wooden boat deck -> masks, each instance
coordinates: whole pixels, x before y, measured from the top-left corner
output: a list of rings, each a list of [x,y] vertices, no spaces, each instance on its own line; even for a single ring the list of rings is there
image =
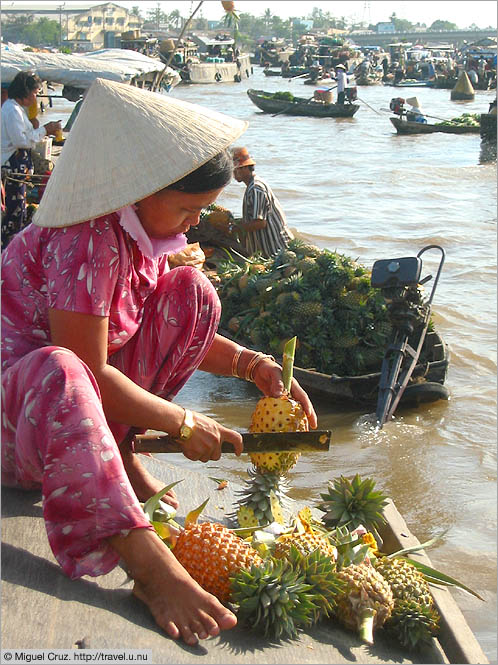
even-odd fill
[[[131,595],[131,582],[119,566],[106,576],[71,581],[62,573],[50,550],[45,531],[39,493],[2,488],[2,649],[13,649],[151,649],[151,663],[245,664],[256,663],[280,664],[331,663],[489,663],[448,589],[434,589],[435,601],[442,616],[440,637],[424,653],[408,654],[378,631],[375,646],[362,645],[356,635],[327,620],[301,635],[298,640],[274,644],[238,626],[193,648],[169,639],[157,627],[147,609]],[[195,472],[152,458],[144,457],[144,464],[165,483],[184,478],[179,488],[182,505],[178,520],[209,496],[204,518],[222,522],[233,505],[235,487],[231,481],[225,490],[218,491],[205,466],[202,472]],[[387,525],[382,534],[386,552],[418,543],[391,502],[386,508]],[[420,559],[429,562],[421,552]]]

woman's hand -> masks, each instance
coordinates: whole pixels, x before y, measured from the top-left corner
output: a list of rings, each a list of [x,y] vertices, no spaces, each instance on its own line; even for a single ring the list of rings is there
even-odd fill
[[[183,453],[189,460],[198,460],[205,462],[212,460],[219,460],[221,456],[221,443],[225,441],[233,444],[236,455],[239,456],[243,450],[243,444],[241,435],[237,431],[224,427],[213,419],[195,411],[193,433],[190,439],[182,443]]]
[[[282,368],[274,361],[269,358],[265,358],[256,365],[253,375],[254,382],[265,396],[280,397],[284,390],[284,386],[282,378]],[[317,417],[312,404],[307,394],[299,384],[297,380],[293,378],[291,389],[291,396],[301,404],[308,418],[309,424],[312,429],[316,429],[317,425]]]
[[[61,129],[61,123],[62,122],[59,121],[55,122],[49,122],[44,125],[48,137],[50,135],[55,135],[57,131]]]

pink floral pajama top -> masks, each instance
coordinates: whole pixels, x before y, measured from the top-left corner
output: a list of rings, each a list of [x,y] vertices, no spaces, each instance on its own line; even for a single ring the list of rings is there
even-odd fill
[[[14,238],[2,255],[2,484],[30,489],[41,487],[45,523],[52,551],[66,574],[74,578],[87,574],[95,576],[107,573],[118,563],[118,555],[105,539],[133,528],[150,528],[126,474],[117,445],[124,437],[129,427],[105,420],[98,386],[89,368],[72,351],[51,344],[48,314],[50,308],[109,317],[108,362],[144,388],[171,400],[204,358],[215,335],[221,307],[215,291],[201,271],[185,266],[169,271],[166,255],[149,259],[119,223],[119,212],[92,221],[59,229],[40,228],[32,224]]]

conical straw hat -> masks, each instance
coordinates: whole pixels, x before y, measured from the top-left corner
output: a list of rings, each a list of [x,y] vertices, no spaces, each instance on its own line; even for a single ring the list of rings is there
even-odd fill
[[[96,79],[87,93],[76,121],[63,148],[32,222],[43,227],[62,227],[69,226],[107,214],[140,200],[173,183],[195,170],[228,146],[244,132],[248,123],[206,108],[124,84],[101,79]]]

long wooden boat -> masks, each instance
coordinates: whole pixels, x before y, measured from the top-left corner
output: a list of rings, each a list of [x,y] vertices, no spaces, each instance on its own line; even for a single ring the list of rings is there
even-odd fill
[[[274,665],[289,663],[341,664],[355,662],[359,664],[374,663],[489,663],[450,590],[430,586],[440,617],[440,634],[420,653],[407,651],[378,630],[374,645],[366,649],[355,633],[346,630],[332,620],[325,620],[303,633],[300,639],[282,642],[276,649],[274,643],[239,626],[193,648],[169,638],[157,626],[146,608],[131,595],[132,582],[123,569],[119,566],[105,576],[72,580],[65,576],[55,561],[46,536],[40,493],[2,488],[2,651],[34,649],[41,650],[67,649],[77,653],[81,649],[115,650],[130,649],[149,652],[149,662],[187,664],[203,662],[239,665],[254,663],[254,654],[258,653],[258,661]],[[176,465],[162,459],[142,456],[143,463],[151,473],[165,484],[182,479],[178,492],[182,505],[176,518],[181,524],[187,512],[210,499],[203,513],[203,519],[227,524],[226,515],[232,512],[240,486],[230,480],[224,491],[218,491],[218,485],[204,472],[191,471],[192,466]],[[386,524],[379,529],[385,554],[420,544],[391,500],[384,509]],[[417,552],[411,556],[430,566],[430,560],[424,552]],[[297,510],[303,506],[296,502]]]
[[[391,82],[384,82],[384,86],[385,85],[396,87],[433,87],[433,80],[415,80],[411,81],[409,80],[403,81],[403,80],[397,83]]]
[[[360,107],[355,104],[327,104],[320,102],[313,101],[303,98],[294,97],[294,101],[290,101],[278,99],[268,96],[272,94],[261,90],[249,89],[247,93],[251,101],[264,112],[272,114],[276,113],[280,113],[288,115],[316,117],[352,117]]]
[[[281,76],[281,70],[264,69],[262,73],[266,76]]]
[[[404,120],[391,116],[390,121],[396,129],[398,134],[426,134],[440,132],[454,134],[480,134],[480,126],[447,125],[422,123]]]
[[[449,391],[444,384],[447,376],[450,354],[448,347],[438,332],[434,330],[427,333],[421,352],[421,357],[429,359],[416,365],[400,401],[400,405],[407,406],[417,406],[422,403],[426,403],[449,399]],[[331,375],[294,365],[294,375],[305,390],[312,396],[340,402],[353,408],[367,406],[376,406],[381,371],[355,376],[345,376]],[[237,341],[230,331],[221,329],[220,334]],[[262,351],[266,349],[256,349]]]

